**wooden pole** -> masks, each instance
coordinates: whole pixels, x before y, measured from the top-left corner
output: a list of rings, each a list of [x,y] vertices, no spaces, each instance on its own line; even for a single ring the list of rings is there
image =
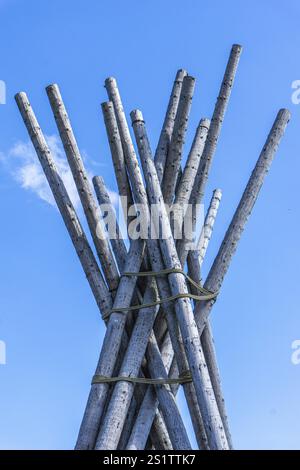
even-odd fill
[[[174,125],[175,110],[174,108],[178,106],[178,98],[182,83],[182,77],[183,79],[182,71],[179,71],[176,78],[173,89],[161,136],[155,157],[156,167],[162,171],[163,169],[163,164],[167,149],[166,140],[170,140]],[[206,133],[205,125],[208,123],[205,120],[200,126],[196,135],[190,154],[190,167],[187,165],[192,170],[195,163],[195,159],[199,157],[199,153]],[[115,106],[117,111],[120,110],[123,115],[123,110],[118,91],[114,91],[115,79],[108,79],[106,82],[109,98],[115,101]],[[109,120],[113,123],[107,126],[108,134],[110,136],[117,134],[117,125],[114,121],[114,116]],[[104,103],[103,106],[107,113],[115,114],[109,105]],[[124,136],[124,116],[121,120],[123,127],[123,138]],[[191,384],[187,384],[185,388],[191,388]],[[128,140],[128,128],[125,131]],[[184,184],[180,187],[185,190]],[[177,114],[176,121],[180,119]],[[120,143],[119,145],[120,151],[122,151]],[[193,412],[193,417],[196,415]],[[173,92],[175,88],[176,93]]]
[[[103,270],[111,291],[117,290],[118,282],[118,271],[108,243],[107,239],[100,222],[100,216],[97,204],[94,198],[92,188],[85,169],[74,134],[72,130],[71,123],[62,99],[58,86],[55,84],[47,86],[46,90],[58,129],[77,189],[97,252]]]
[[[71,238],[86,275],[100,310],[105,315],[110,311],[112,304],[111,297],[83,231],[77,216],[61,179],[58,173],[50,151],[25,93],[18,93],[16,97],[16,101],[50,186],[54,195],[55,199]],[[99,415],[99,410],[94,403],[105,402],[105,392],[101,396],[98,383],[92,386],[76,446],[77,449],[93,449],[97,434],[100,420]],[[108,356],[109,364],[104,361],[108,369],[101,369],[103,359],[101,355],[96,370],[96,374],[108,375],[110,369],[113,374],[113,368],[118,354],[118,350],[123,341],[122,334],[118,329],[118,320],[120,320],[121,328],[123,332],[126,316],[122,313],[111,315],[107,330],[108,342],[112,347]],[[135,285],[136,279],[132,278],[122,278],[120,285],[121,289],[117,293],[114,306],[129,306]],[[144,254],[139,244],[145,245],[139,240],[131,244],[125,269],[129,271],[138,270]],[[118,342],[110,342],[109,337],[119,337]],[[116,325],[113,320],[117,320]]]
[[[143,181],[138,169],[138,164],[135,153],[123,108],[119,93],[116,84],[115,79],[110,78],[105,81],[108,94],[110,99],[112,99],[117,120],[127,167],[131,181],[135,181],[135,186],[134,190],[136,197],[136,202],[141,203],[145,209],[148,203],[145,191],[143,187]],[[158,261],[160,258],[160,252],[157,243],[150,240],[151,247],[149,251],[150,261],[157,263],[154,269],[159,270],[163,268],[162,263]],[[161,285],[160,290],[164,292],[164,296],[167,297],[170,295],[168,283],[163,279],[161,279],[160,284]],[[106,110],[112,109],[108,102],[105,107]],[[173,305],[172,307],[172,315],[169,311],[169,315],[173,318]],[[165,406],[164,402],[161,406]],[[167,407],[164,408],[167,412]]]
[[[163,174],[167,156],[171,141],[174,128],[175,120],[178,108],[178,105],[182,88],[183,79],[187,76],[187,72],[181,68],[177,73],[172,90],[168,105],[167,110],[161,132],[155,154],[154,158],[157,170],[158,176],[160,181],[162,181]]]
[[[152,389],[149,389],[146,394],[142,403],[128,442],[127,450],[139,450],[144,448],[148,435],[150,431],[153,418],[156,409],[158,405],[156,395]],[[207,247],[211,237],[214,223],[221,198],[221,190],[215,190],[205,218],[203,229],[198,241],[198,262],[200,259],[200,264],[196,265],[198,269],[196,273],[193,271],[188,274],[197,282],[200,282],[200,267],[203,261]],[[177,362],[173,360],[172,347],[170,340],[162,345],[161,350],[166,370],[170,371],[169,376],[174,377],[178,376],[178,372],[177,367],[174,367]],[[205,431],[204,429],[198,434],[202,435],[202,440],[199,445],[201,449],[209,449]],[[208,328],[205,328],[201,338],[203,349],[205,355],[205,347],[203,337]],[[174,387],[173,394],[177,393],[178,387]],[[195,263],[192,263],[192,270],[195,266]],[[168,341],[169,337],[167,334],[166,338]],[[215,366],[218,371],[216,362]],[[199,255],[201,252],[201,258]]]
[[[192,145],[191,149],[188,156],[186,164],[175,194],[175,200],[174,204],[181,206],[188,203],[189,201],[194,182],[201,159],[205,144],[210,124],[209,119],[205,118],[200,120]]]
[[[195,78],[190,76],[184,77],[176,119],[168,153],[166,161],[163,179],[163,189],[164,187],[163,195],[166,204],[171,204],[175,193],[177,178],[181,162],[185,136],[191,105],[193,95],[195,86]]]
[[[136,181],[135,193],[140,198],[136,202],[142,201],[144,220],[150,217],[147,211],[147,199],[143,184],[143,179],[139,177],[138,166],[133,145],[131,139],[120,97],[113,78],[108,78],[105,83],[111,99],[113,101],[123,148],[125,158],[130,176]],[[89,448],[94,445],[94,441],[97,431],[107,395],[107,384],[93,384],[91,391],[83,421],[81,427],[78,440],[77,447]],[[96,375],[111,375],[115,363],[117,358],[117,353],[120,346],[121,332],[124,328],[125,322],[125,314],[113,313],[110,319],[98,365],[96,371]],[[123,290],[123,286],[127,283],[121,282],[129,278],[125,277],[121,279],[115,302],[113,307],[129,306],[133,294],[132,290],[136,281],[136,278],[131,278],[131,288],[127,289],[126,294]],[[139,271],[141,259],[143,256],[143,243],[138,243],[134,245],[133,255],[126,266],[126,271],[136,272]],[[156,260],[161,256],[157,244],[152,243],[151,250],[148,251],[152,259],[150,261]],[[110,323],[114,324],[114,328],[110,333],[109,328]],[[118,300],[118,296],[119,290],[121,293]],[[132,265],[132,269],[128,267]],[[85,436],[83,440],[81,436]]]
[[[238,242],[240,238],[257,198],[265,177],[268,171],[290,118],[290,112],[285,109],[281,109],[278,114],[250,178],[231,222],[226,233],[220,248],[207,277],[204,286],[208,289],[215,291],[219,291],[226,273],[229,267],[232,258],[236,250]],[[214,302],[199,302],[196,306],[195,311],[195,315],[199,315],[198,328],[201,333],[206,324],[210,312]]]
[[[142,177],[139,171],[139,167],[134,148],[131,139],[118,88],[114,78],[106,79],[106,86],[109,97],[113,102],[118,123],[124,151],[127,168],[135,201],[146,208],[148,203],[146,194],[143,185]],[[174,313],[174,307],[173,303],[167,302],[163,305],[168,324],[168,328],[172,339],[172,344],[176,355],[177,361],[181,363],[181,369],[186,371],[187,367],[186,357],[183,344],[180,335],[176,319]],[[151,238],[147,240],[149,254],[151,254],[151,263],[153,271],[160,271],[164,266],[157,243]],[[184,389],[188,404],[191,410],[192,417],[197,416],[197,399],[195,403],[191,384],[185,384]],[[161,298],[166,298],[171,295],[169,284],[165,278],[159,277],[157,281]],[[198,441],[201,442],[202,436],[197,436]],[[195,429],[196,434],[199,429]],[[151,217],[148,214],[148,219]]]
[[[139,311],[131,338],[119,375],[125,377],[138,375],[141,363],[145,353],[148,341],[148,353],[147,357],[149,357],[152,349],[156,346],[157,350],[149,360],[148,365],[151,376],[164,378],[167,377],[155,340],[154,335],[150,336],[155,316],[158,309],[156,306],[151,308],[142,308]],[[111,450],[116,449],[121,433],[130,403],[134,388],[133,384],[125,381],[121,381],[116,384],[104,418],[102,423],[95,448],[98,450]],[[190,449],[191,447],[179,412],[169,387],[162,386],[158,388],[157,392],[162,406],[164,401],[168,400],[167,406],[164,407],[164,416],[165,420],[169,425],[167,426],[171,441],[175,449]],[[152,282],[146,291],[144,299],[144,303],[150,303],[156,300],[157,296],[156,291],[156,284]],[[160,360],[155,362],[156,357]],[[167,420],[165,415],[168,414]]]
[[[151,440],[156,442],[160,449],[164,449],[169,450],[173,448],[167,430],[161,417],[159,411],[157,411],[154,418],[154,427],[156,435],[154,440],[154,429],[151,433]],[[109,195],[103,180],[100,176],[94,176],[93,182],[98,201],[100,205],[105,204],[106,208],[110,207],[113,210]],[[116,257],[120,272],[123,273],[127,255],[126,247],[122,239],[115,240],[111,240],[112,245],[115,257]],[[128,422],[130,411],[128,411],[126,420],[119,443],[118,447],[122,449],[126,446],[127,441],[130,435],[131,427]],[[136,405],[144,399],[140,395],[140,386],[135,391],[139,398],[138,403],[134,400],[131,401],[130,408],[132,408],[132,424],[136,409]],[[133,303],[142,303],[142,295],[137,291],[137,300]],[[117,219],[115,221],[116,233],[119,234],[120,232]],[[125,427],[129,428],[126,431]],[[121,440],[123,441],[123,446],[121,441]]]
[[[232,450],[233,446],[224,399],[222,391],[220,375],[216,355],[213,337],[209,320],[201,335],[201,342],[209,373],[212,383],[216,399],[221,416],[229,446]],[[222,195],[221,189],[216,189],[213,193],[200,236],[197,245],[197,250],[189,252],[188,261],[189,274],[197,283],[201,283],[201,268],[212,233],[214,224]],[[196,294],[196,292],[191,285],[191,291]],[[196,324],[198,320],[198,316],[195,316]]]
[[[268,170],[290,117],[288,110],[281,110],[278,114],[272,129],[255,168],[249,181],[243,196],[225,237],[205,284],[205,288],[215,291],[220,289],[224,277],[246,222],[250,214],[263,182],[263,180]],[[214,390],[220,390],[216,395],[219,399],[219,405],[220,413],[223,409],[223,418],[224,426],[228,427],[225,408],[221,390],[219,385],[220,381],[216,362],[212,336],[208,330],[206,336],[203,336],[203,347],[205,347],[206,356],[212,380],[215,384]],[[195,311],[195,317],[200,336],[204,332],[208,316],[214,302],[207,302],[203,305],[200,301],[196,306]],[[229,428],[226,435],[230,436]]]
[[[104,120],[108,139],[110,147],[119,194],[121,197],[122,207],[125,219],[125,222],[129,223],[132,217],[128,216],[128,209],[133,206],[133,201],[129,182],[125,162],[121,138],[119,131],[118,126],[113,107],[112,102],[103,102],[101,106]]]
[[[195,253],[198,257],[200,266],[202,265],[207,249],[213,230],[213,228],[216,218],[222,196],[222,191],[219,189],[215,189],[210,203],[204,223],[197,245],[197,249]],[[194,252],[189,252],[192,254]]]
[[[204,149],[203,156],[193,191],[192,198],[198,201],[202,200],[206,183],[214,154],[216,150],[217,145],[225,115],[232,89],[242,49],[241,45],[233,45],[231,51],[220,90],[214,110]]]
[[[124,113],[118,90],[114,79],[108,79],[106,82],[106,86],[109,91],[109,96],[115,100],[114,105],[118,122],[120,133],[122,137],[123,148],[134,195],[136,202],[143,205],[145,211],[148,203],[146,194],[143,185],[143,181],[138,168],[138,164]],[[152,268],[157,271],[162,269],[163,267],[162,261],[160,261],[160,251],[156,241],[150,238],[146,241],[150,245],[149,249],[150,261],[152,264]],[[168,297],[170,294],[168,283],[163,277],[159,282],[160,286],[160,293],[163,293],[163,297]],[[164,401],[161,405],[164,414],[163,407],[165,411],[164,418],[169,419],[168,410]],[[169,305],[169,309],[172,309],[169,315],[174,319],[173,311],[173,305]],[[127,395],[127,400],[129,400],[131,396]],[[149,219],[149,213],[146,217]],[[168,426],[169,432],[170,430],[170,426]],[[172,444],[176,446],[176,442]],[[178,430],[180,427],[178,424]]]
[[[102,315],[107,314],[111,308],[112,304],[112,299],[98,266],[83,230],[75,210],[71,202],[62,180],[57,170],[55,163],[32,108],[25,93],[22,92],[17,94],[15,98],[22,117],[40,162],[49,184],[73,244],[93,293],[98,306]]]
[[[190,199],[190,203],[195,206],[200,203],[203,196],[204,190],[212,160],[220,133],[223,120],[230,96],[242,48],[238,45],[234,45],[232,48],[218,97],[215,107],[212,120],[213,125],[210,127],[207,139],[195,180],[194,187]],[[182,265],[184,265],[188,255],[187,244],[187,240],[184,239],[178,242],[178,255]],[[228,443],[231,447],[231,440],[228,426],[225,427],[228,437]],[[222,418],[226,421],[226,413]]]
[[[203,198],[205,188],[214,155],[216,148],[225,114],[231,93],[238,64],[242,49],[241,45],[233,45],[231,51],[217,100],[214,110],[203,153],[196,177],[195,182],[191,196],[190,201],[195,206],[200,204]],[[183,238],[178,244],[178,253],[180,261],[184,264],[188,255],[187,240]],[[197,214],[193,214],[193,224],[195,227]]]
[[[52,85],[47,88],[47,92],[59,131],[73,175],[84,209],[89,225],[102,265],[104,271],[106,275],[108,284],[111,290],[114,291],[118,285],[119,279],[117,268],[115,263],[100,222],[100,215],[93,197],[91,187],[85,170],[66,110],[57,85]],[[122,171],[122,165],[125,169],[124,162],[119,158],[122,153],[112,150],[117,149],[118,142],[116,129],[115,128],[110,140],[112,152],[114,155],[115,169],[119,186],[123,183],[123,195],[130,199],[130,193],[128,179],[126,181],[126,170]],[[107,122],[107,129],[110,130],[112,121],[111,119],[108,126]],[[111,241],[117,243],[121,241],[116,239]],[[103,112],[107,115],[105,108],[103,106]],[[116,252],[120,253],[120,249]],[[124,249],[122,254],[124,255]]]
[[[112,246],[113,251],[117,261],[117,264],[121,273],[123,272],[126,261],[127,255],[127,249],[121,234],[118,222],[117,222],[107,189],[106,189],[103,178],[99,176],[93,176],[93,183],[96,195],[100,206],[102,205],[105,206],[110,207],[111,213],[114,218],[113,226],[115,227],[116,233],[114,238],[110,238],[110,242]]]
[[[197,328],[195,323],[192,308],[189,299],[178,299],[175,303],[175,309],[192,375],[199,405],[206,428],[207,435],[211,449],[227,449],[228,445],[210,381],[202,350]],[[134,130],[138,147],[145,180],[147,184],[148,197],[151,204],[155,204],[159,207],[160,221],[165,237],[159,240],[162,254],[166,268],[181,268],[166,211],[157,175],[153,161],[141,111],[132,111],[131,116]],[[188,292],[184,276],[177,273],[173,273],[168,276],[170,288],[173,295],[182,294],[187,294]]]
[[[146,444],[148,435],[149,435],[157,407],[159,406],[159,402],[156,391],[154,387],[149,387],[145,395],[130,435],[126,448],[128,450],[143,450]],[[163,364],[167,373],[168,373],[174,357],[171,340],[169,335],[166,336],[161,348]]]

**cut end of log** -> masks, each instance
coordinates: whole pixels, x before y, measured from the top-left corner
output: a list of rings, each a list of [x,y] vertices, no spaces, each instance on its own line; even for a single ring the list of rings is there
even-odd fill
[[[26,93],[24,92],[20,92],[15,95],[15,100],[19,108],[20,109],[21,109],[20,107],[25,105],[29,106],[29,101]]]
[[[103,176],[94,175],[96,176],[93,176],[92,180],[93,184],[98,183],[96,182],[100,182],[104,183],[104,181],[102,177]]]
[[[201,118],[199,125],[199,127],[209,129],[210,125],[210,119],[206,118]]]
[[[182,82],[184,78],[185,77],[189,74],[188,73],[185,69],[179,69],[177,72],[175,80],[177,82]]]
[[[54,84],[50,84],[45,88],[47,93],[52,91],[55,90],[59,90],[59,88],[57,84],[55,82]]]
[[[283,108],[279,110],[277,117],[277,119],[281,119],[286,121],[288,123],[290,121],[291,117],[291,113],[288,109],[284,108]]]
[[[109,77],[105,79],[105,85],[104,85],[105,87],[109,86],[113,84],[114,85],[116,85],[116,79],[113,77]]]
[[[113,108],[113,103],[110,101],[105,101],[107,102],[102,102],[101,104],[101,108],[102,106],[103,111]]]
[[[222,190],[220,188],[216,188],[213,192],[213,197],[218,199],[221,200],[222,196]]]
[[[131,115],[132,124],[136,122],[144,122],[143,116],[141,111],[137,109],[132,111],[131,110],[130,117]]]
[[[232,46],[232,50],[233,50],[240,53],[242,51],[243,47],[242,45],[238,44],[233,44]]]
[[[186,75],[184,78],[184,82],[186,83],[190,82],[188,83],[192,84],[196,82],[196,78],[190,75]]]

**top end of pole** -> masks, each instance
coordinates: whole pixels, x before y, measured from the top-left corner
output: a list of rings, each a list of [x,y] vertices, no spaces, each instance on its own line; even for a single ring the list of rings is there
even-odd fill
[[[21,98],[27,97],[26,93],[22,91],[15,94],[15,99],[16,101]]]
[[[143,116],[141,111],[137,109],[132,111],[131,110],[130,117],[131,115],[132,124],[134,124],[136,122],[144,122]]]
[[[177,82],[182,82],[184,78],[188,75],[187,71],[184,69],[179,69],[177,72],[175,80]]]
[[[287,124],[290,120],[291,118],[291,113],[288,109],[284,108],[283,108],[281,109],[280,109],[277,115],[277,119],[282,119],[280,120],[286,121]]]
[[[233,51],[241,53],[243,48],[243,46],[239,44],[234,44],[233,43],[232,48]]]
[[[47,86],[45,89],[51,105],[56,101],[61,102],[62,100],[61,94],[58,85],[55,83]]]
[[[104,101],[106,102],[102,102],[101,105],[101,106],[104,111],[110,108],[113,108],[113,103],[110,101]]]
[[[216,188],[213,192],[213,197],[218,199],[221,200],[222,196],[222,190],[220,188]]]
[[[102,177],[103,176],[96,175],[94,176],[93,176],[92,180],[93,184],[94,184],[100,181],[102,183],[104,183],[104,181]]]
[[[104,86],[107,87],[111,85],[116,85],[116,79],[113,77],[109,77],[105,79],[105,83]]]
[[[186,75],[184,78],[183,82],[186,84],[188,84],[192,85],[196,82],[196,78],[191,75]]]
[[[29,101],[26,93],[24,92],[20,92],[15,95],[15,100],[20,110],[22,105],[26,104],[25,105],[29,106]]]
[[[57,89],[58,89],[58,84],[54,83],[52,84],[50,84],[45,88],[48,93],[48,90]]]
[[[201,118],[199,123],[199,127],[200,127],[204,128],[209,129],[210,125],[210,119],[208,118]]]

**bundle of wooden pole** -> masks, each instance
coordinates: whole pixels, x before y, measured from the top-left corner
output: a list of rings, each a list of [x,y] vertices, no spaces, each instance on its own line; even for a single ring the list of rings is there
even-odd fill
[[[128,226],[129,247],[125,245],[103,177],[96,176],[90,182],[57,84],[47,87],[47,93],[61,139],[94,243],[96,258],[81,225],[37,120],[25,93],[16,94],[16,100],[20,111],[106,326],[106,332],[76,444],[76,449],[191,449],[190,437],[176,400],[177,389],[182,385],[199,449],[233,449],[209,317],[241,235],[290,117],[288,110],[280,110],[261,153],[205,282],[201,285],[201,268],[212,232],[222,194],[220,190],[214,191],[197,243],[182,231],[184,218],[189,216],[193,234],[196,227],[198,207],[202,202],[209,173],[231,92],[242,47],[233,45],[211,120],[204,118],[200,119],[186,162],[183,167],[184,143],[196,80],[181,69],[177,72],[156,150],[152,153],[143,116],[140,110],[131,111],[131,118],[136,147],[133,143],[115,78],[108,78],[105,83],[109,101],[102,104],[102,108],[117,184]],[[130,225],[141,215],[146,227],[141,237],[131,237]],[[108,208],[116,237],[105,230],[105,213]],[[157,216],[154,233],[151,219],[154,206]],[[174,229],[180,229],[183,236],[177,240]]]

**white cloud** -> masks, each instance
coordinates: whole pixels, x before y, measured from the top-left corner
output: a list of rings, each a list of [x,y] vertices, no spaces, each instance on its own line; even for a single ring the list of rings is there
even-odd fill
[[[26,142],[19,141],[5,154],[0,153],[0,159],[13,177],[24,189],[31,191],[36,194],[39,198],[53,206],[56,207],[55,201],[33,146],[30,141]],[[67,161],[62,145],[57,135],[45,136],[53,157],[58,171],[65,185],[66,189],[75,208],[79,208],[80,201],[70,168]],[[118,198],[118,194],[109,190],[113,205],[117,206]],[[92,175],[88,172],[88,175],[91,181]]]
[[[15,180],[25,189],[34,192],[37,196],[51,205],[55,206],[55,201],[31,141],[25,142],[20,141],[15,144],[2,159],[5,163]],[[54,135],[50,136],[45,136],[59,173],[66,187],[68,193],[74,206],[78,207],[79,203],[79,199],[72,175],[71,171],[66,160],[62,146],[57,136]]]

